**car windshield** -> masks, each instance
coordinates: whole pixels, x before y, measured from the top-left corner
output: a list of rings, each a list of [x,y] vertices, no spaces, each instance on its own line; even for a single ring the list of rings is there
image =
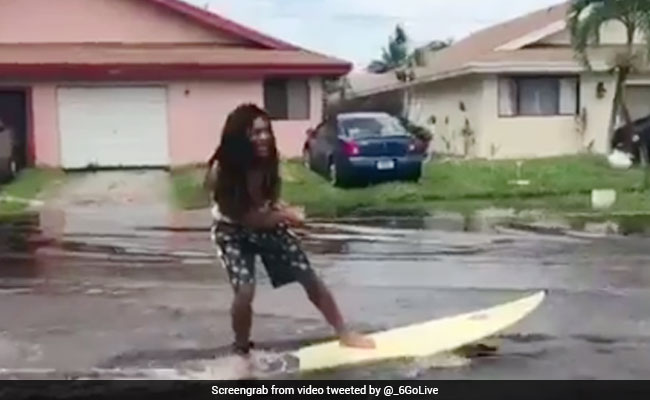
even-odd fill
[[[381,136],[381,137],[390,136],[404,136],[409,134],[407,132],[397,119],[389,116],[361,116],[357,117],[352,117],[341,119],[341,125],[346,136],[353,138]]]

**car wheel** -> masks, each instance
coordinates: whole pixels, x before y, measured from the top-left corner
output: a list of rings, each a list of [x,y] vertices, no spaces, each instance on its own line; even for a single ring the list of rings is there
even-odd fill
[[[14,164],[15,166],[14,160],[10,159],[0,164],[0,182],[7,182],[11,180],[15,177],[15,174],[14,170],[15,170]]]
[[[329,162],[328,173],[329,180],[331,184],[335,187],[344,187],[346,184],[342,176],[341,172],[338,168],[335,162],[333,160]]]
[[[419,171],[410,174],[407,178],[407,180],[414,183],[418,183],[420,181],[422,174],[420,170],[417,170]]]
[[[335,162],[331,160],[329,163],[328,170],[328,175],[330,183],[334,186],[338,186],[339,184],[338,173],[339,175],[338,170]]]

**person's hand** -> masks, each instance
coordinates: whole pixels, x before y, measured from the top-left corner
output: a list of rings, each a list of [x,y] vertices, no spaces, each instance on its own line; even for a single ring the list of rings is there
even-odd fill
[[[277,211],[278,210],[282,210],[290,206],[282,200],[280,200],[274,204],[272,208]]]
[[[305,217],[304,209],[297,207],[285,207],[280,211],[286,223],[292,226],[296,227],[300,227],[304,225]]]

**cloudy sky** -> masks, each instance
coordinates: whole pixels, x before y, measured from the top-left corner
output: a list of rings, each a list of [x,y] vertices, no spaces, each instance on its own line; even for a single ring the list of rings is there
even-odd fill
[[[379,54],[396,24],[400,23],[405,27],[415,46],[435,39],[460,38],[474,31],[537,9],[556,4],[562,0],[185,0],[200,6],[208,6],[210,10],[268,34],[303,47],[326,54],[336,56],[354,62],[356,68],[362,68]]]

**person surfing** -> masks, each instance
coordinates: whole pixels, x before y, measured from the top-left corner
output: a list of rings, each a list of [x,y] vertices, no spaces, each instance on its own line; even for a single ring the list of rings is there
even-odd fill
[[[304,226],[304,215],[302,210],[288,205],[280,200],[281,180],[279,169],[279,157],[270,117],[264,110],[253,104],[242,104],[229,114],[222,131],[221,142],[209,160],[205,183],[213,201],[211,237],[223,266],[226,270],[234,292],[231,309],[232,327],[234,334],[234,353],[246,357],[254,345],[250,340],[253,313],[252,306],[256,286],[255,269],[255,257],[260,257],[274,288],[278,288],[297,282],[301,284],[310,300],[334,329],[342,346],[368,349],[376,347],[373,340],[349,329],[346,325],[332,293],[312,268],[309,260],[292,228]]]

